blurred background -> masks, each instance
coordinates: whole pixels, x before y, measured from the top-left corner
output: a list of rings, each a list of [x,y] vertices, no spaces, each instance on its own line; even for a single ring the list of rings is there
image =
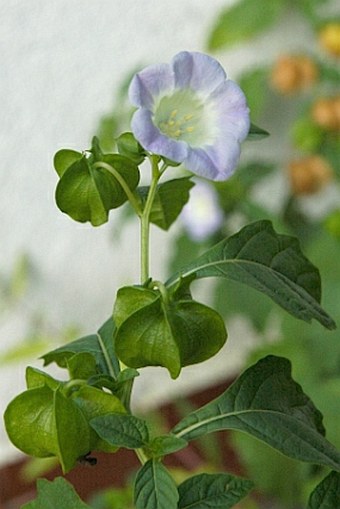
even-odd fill
[[[340,120],[339,75],[340,36],[339,9],[333,0],[275,0],[269,4],[263,0],[164,1],[103,0],[99,2],[66,0],[56,2],[13,0],[1,5],[0,34],[1,169],[0,174],[0,407],[2,415],[7,403],[24,388],[24,370],[27,363],[41,368],[40,355],[66,341],[94,332],[109,317],[118,287],[139,281],[138,226],[125,212],[111,213],[109,223],[98,228],[74,222],[55,207],[54,191],[58,178],[53,168],[53,155],[59,148],[86,149],[96,133],[106,151],[114,147],[114,138],[129,127],[130,107],[125,93],[132,73],[150,63],[167,62],[180,50],[209,52],[221,62],[230,78],[239,82],[247,94],[253,121],[272,133],[269,138],[254,144],[245,142],[239,172],[227,183],[199,190],[194,196],[210,216],[217,214],[218,220],[197,233],[190,210],[168,233],[152,228],[152,276],[162,280],[189,257],[254,219],[269,218],[280,232],[298,235],[310,259],[320,268],[324,286],[323,305],[336,320],[339,316],[340,250],[339,136]],[[145,409],[175,398],[177,394],[233,377],[245,364],[250,351],[253,359],[266,352],[282,353],[293,360],[296,377],[308,385],[328,421],[332,441],[340,445],[336,424],[340,416],[340,359],[339,332],[325,332],[317,325],[307,326],[284,316],[266,300],[231,284],[211,285],[211,293],[202,297],[226,316],[229,339],[223,352],[202,366],[186,368],[175,383],[163,369],[145,369],[135,388],[135,405]],[[17,454],[0,425],[0,466],[15,459]],[[240,442],[237,446],[251,469],[253,456],[266,453],[247,447]],[[267,490],[278,491],[276,481],[267,478],[259,480]]]

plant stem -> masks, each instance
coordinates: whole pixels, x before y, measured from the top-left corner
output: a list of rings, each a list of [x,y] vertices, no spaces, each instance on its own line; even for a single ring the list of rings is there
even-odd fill
[[[107,163],[102,161],[98,161],[92,166],[95,168],[101,168],[105,169],[111,173],[115,178],[121,186],[126,194],[130,203],[139,217],[142,213],[140,205],[136,197],[129,187],[127,183],[117,170],[113,167]]]
[[[140,449],[135,449],[135,452],[141,464],[143,465],[147,462],[149,458],[148,457],[145,453],[142,448],[138,448]]]
[[[154,155],[150,155],[150,160],[152,168],[152,177],[150,186],[147,198],[143,212],[141,216],[141,284],[145,283],[149,277],[149,243],[150,221],[150,215],[157,187],[157,184],[162,172],[159,170],[158,163],[159,157]]]

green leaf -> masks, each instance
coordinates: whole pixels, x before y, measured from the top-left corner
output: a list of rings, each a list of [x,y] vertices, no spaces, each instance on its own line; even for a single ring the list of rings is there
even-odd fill
[[[74,402],[67,398],[58,390],[53,391],[45,385],[25,391],[9,403],[4,416],[6,429],[10,439],[15,446],[27,454],[38,457],[57,456],[64,472],[69,471],[75,464],[78,458],[89,452],[89,428],[83,415]]]
[[[228,474],[208,474],[204,473],[192,477],[183,482],[178,488],[179,494],[179,500],[178,509],[228,509],[232,507],[245,497],[249,493],[253,487],[253,482]]]
[[[54,409],[55,439],[57,446],[55,453],[61,464],[63,472],[66,473],[74,467],[78,459],[89,452],[90,448],[90,432],[89,427],[82,413],[71,399],[66,397],[59,391],[55,391],[54,396]]]
[[[330,330],[336,327],[332,318],[319,306],[321,295],[321,284],[319,271],[302,253],[297,239],[289,236],[277,234],[269,221],[263,220],[251,224],[245,227],[238,233],[224,240],[209,250],[184,268],[167,282],[166,286],[170,288],[179,281],[180,277],[187,277],[195,274],[196,278],[213,277],[223,277],[246,284],[260,291],[268,296],[283,308],[297,318],[310,322],[313,317]]]
[[[281,507],[286,508],[305,507],[305,499],[304,494],[306,481],[310,476],[310,465],[293,459],[286,456],[264,443],[255,439],[251,436],[244,433],[233,432],[231,436],[231,444],[248,476],[254,482],[257,491],[274,500],[280,501]]]
[[[264,30],[272,25],[278,18],[282,11],[286,3],[282,0],[271,0],[269,3],[268,0],[239,0],[236,4],[220,13],[217,19],[217,22],[210,35],[208,45],[208,50],[215,50],[230,46],[236,43],[247,41]]]
[[[178,492],[174,481],[164,466],[158,460],[150,460],[138,471],[135,482],[135,505],[136,509],[177,509],[178,496]]]
[[[254,141],[260,140],[265,138],[269,136],[269,133],[265,130],[252,123],[251,123],[249,131],[247,136],[247,140]]]
[[[178,376],[182,367],[191,364],[201,362],[213,356],[224,344],[227,336],[224,323],[220,315],[212,309],[189,298],[177,300],[169,298],[164,300],[159,291],[147,289],[140,287],[124,287],[118,291],[114,311],[114,318],[118,328],[115,339],[116,352],[119,358],[128,366],[136,368],[147,366],[163,366],[167,368],[174,379]]]
[[[159,185],[157,191],[150,215],[150,221],[159,227],[164,230],[168,230],[177,218],[184,206],[189,201],[189,191],[195,184],[186,177],[183,178],[171,180]]]
[[[127,200],[127,195],[113,174],[104,167],[97,166],[93,163],[100,163],[87,154],[84,154],[81,159],[72,164],[62,175],[56,189],[56,202],[61,211],[66,213],[72,218],[80,222],[90,221],[93,226],[98,226],[107,222],[109,210],[119,207]],[[102,155],[102,162],[111,166],[125,181],[128,186],[132,191],[137,187],[139,180],[139,171],[137,166],[129,159],[120,155],[114,154]]]
[[[76,391],[72,393],[72,398],[83,414],[88,422],[97,417],[112,413],[126,414],[126,410],[122,403],[116,396],[103,391],[94,387],[83,385]],[[89,450],[96,450],[108,452],[114,452],[117,448],[113,447],[104,440],[103,441],[91,426],[90,433],[90,445]]]
[[[38,495],[36,499],[22,506],[22,509],[90,509],[90,507],[81,500],[71,485],[62,477],[58,477],[51,481],[44,479],[38,479],[37,486]]]
[[[138,165],[142,163],[145,158],[145,152],[143,148],[135,138],[131,132],[125,132],[119,136],[116,140],[118,150],[120,154],[131,159],[134,163]]]
[[[46,373],[36,368],[28,366],[26,369],[26,384],[28,389],[31,389],[43,386],[45,385],[51,389],[54,390],[62,383],[55,379]]]
[[[326,466],[336,470],[340,470],[340,453],[325,439],[321,413],[316,409],[310,399],[303,393],[301,388],[291,377],[291,366],[288,360],[280,357],[268,356],[249,368],[220,396],[200,409],[190,414],[174,427],[173,433],[182,438],[190,440],[208,433],[224,429],[233,429],[245,432],[273,447],[289,457]]]
[[[154,438],[149,442],[147,449],[152,457],[157,458],[179,451],[187,446],[187,441],[183,439],[179,438],[172,434],[168,434],[164,435],[161,435]]]
[[[89,385],[101,388],[107,388],[113,393],[120,399],[127,385],[129,385],[135,377],[139,376],[139,372],[132,368],[126,368],[120,372],[116,379],[115,379],[108,375],[99,374],[93,376],[86,381]]]
[[[145,421],[134,416],[130,415],[116,414],[112,413],[91,419],[90,425],[103,440],[114,446],[135,449],[143,447],[149,440],[149,432]]]
[[[47,457],[55,454],[53,445],[54,441],[53,397],[54,393],[48,386],[44,385],[36,388],[30,389],[16,396],[9,404],[4,415],[4,419],[6,430],[10,439],[15,446],[27,454],[38,457]],[[31,427],[33,422],[34,430]]]
[[[339,509],[340,493],[340,473],[333,471],[318,485],[312,493],[309,499],[307,509]]]
[[[107,374],[114,378],[118,377],[119,369],[119,362],[114,353],[113,334],[115,327],[112,318],[109,318],[99,330],[97,334],[93,334],[79,339],[62,346],[42,356],[45,365],[55,362],[60,367],[66,368],[69,359],[76,354],[81,353],[87,353],[92,355],[96,361],[98,369],[101,373]]]
[[[91,353],[84,352],[80,352],[70,357],[67,361],[67,366],[71,379],[82,379],[86,380],[97,373],[96,365],[96,360]]]
[[[61,149],[55,154],[54,159],[54,167],[60,178],[69,167],[80,160],[84,155],[79,152],[68,149]]]

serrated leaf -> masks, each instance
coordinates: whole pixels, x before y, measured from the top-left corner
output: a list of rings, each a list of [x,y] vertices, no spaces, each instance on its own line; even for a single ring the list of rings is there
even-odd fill
[[[143,447],[149,440],[149,432],[145,421],[136,417],[131,415],[117,414],[113,413],[96,417],[90,420],[90,425],[103,440],[114,446],[135,449]]]
[[[78,161],[82,158],[83,154],[74,150],[68,149],[61,149],[55,154],[54,159],[54,167],[60,178],[64,174],[67,169],[74,163]]]
[[[203,473],[192,477],[183,482],[178,488],[179,494],[179,500],[178,509],[228,509],[232,507],[245,497],[249,493],[253,487],[253,482],[228,474],[207,474]]]
[[[274,231],[270,221],[264,220],[249,224],[236,234],[222,241],[185,267],[167,282],[166,286],[170,288],[178,282],[179,278],[194,275],[198,278],[211,277],[223,277],[246,284],[260,291],[268,296],[283,308],[297,318],[310,322],[313,318],[329,329],[334,329],[336,326],[333,320],[320,306],[321,286],[319,271],[302,253],[297,238],[279,234]]]
[[[213,356],[223,346],[227,337],[224,322],[218,313],[206,306],[189,299],[163,301],[160,292],[139,287],[125,287],[118,291],[114,311],[114,320],[119,325],[115,338],[115,344],[117,355],[128,366],[136,368],[147,366],[163,366],[167,368],[174,379],[178,376],[182,367],[191,364],[201,362]]]
[[[309,499],[307,509],[338,509],[340,501],[340,473],[334,471],[327,475],[323,480],[315,489],[312,493]]]
[[[63,477],[58,477],[51,481],[44,479],[38,479],[37,484],[37,489],[38,495],[36,499],[22,506],[22,509],[90,509],[90,507],[79,498],[72,485],[70,485]]]
[[[119,362],[114,353],[113,334],[115,327],[112,318],[109,318],[98,331],[98,333],[83,337],[60,347],[42,356],[45,365],[55,362],[59,366],[64,368],[67,367],[67,362],[74,354],[83,353],[91,354],[97,362],[98,369],[101,373],[110,375],[114,378],[118,377],[119,369]]]
[[[190,414],[176,425],[172,432],[178,436],[190,440],[208,433],[224,429],[232,429],[245,432],[264,442],[290,457],[304,461],[327,466],[335,470],[340,470],[340,453],[326,440],[322,423],[322,415],[315,407],[311,401],[303,392],[301,388],[291,377],[291,366],[288,360],[280,357],[268,356],[249,368],[220,396],[200,409]]]
[[[208,43],[208,49],[215,50],[230,46],[236,43],[246,41],[263,31],[271,25],[277,20],[283,9],[285,2],[281,0],[272,0],[269,2],[265,0],[240,0],[234,5],[228,8],[218,15],[217,22],[210,35]]]
[[[61,211],[67,214],[76,221],[83,222],[89,221],[94,226],[98,226],[108,221],[109,211],[120,206],[128,199],[125,192],[115,177],[107,168],[94,165],[99,161],[94,161],[85,154],[81,158],[75,162],[63,172],[56,189],[56,202]],[[139,171],[137,166],[129,159],[123,156],[115,154],[102,155],[102,161],[115,169],[125,181],[127,185],[132,191],[137,187],[139,180]]]
[[[178,496],[178,492],[174,481],[164,466],[158,460],[150,460],[138,471],[135,482],[135,505],[136,509],[177,509]]]

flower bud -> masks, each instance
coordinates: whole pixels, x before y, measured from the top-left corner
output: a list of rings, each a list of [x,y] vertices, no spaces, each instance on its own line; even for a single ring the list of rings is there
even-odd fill
[[[330,54],[336,57],[340,57],[340,22],[332,22],[334,23],[329,23],[323,27],[319,34],[319,41],[321,46]]]
[[[318,76],[318,69],[314,62],[309,57],[302,55],[291,56],[289,55],[282,55],[276,62],[273,68],[271,76],[271,83],[274,89],[283,94],[289,94],[300,91],[312,85],[316,80]]]
[[[321,98],[315,102],[312,108],[312,118],[316,124],[323,128],[327,130],[334,131],[340,130],[340,95],[335,97],[325,98]]]
[[[328,183],[329,183],[333,175],[332,168],[326,160],[320,156],[314,155],[297,160],[291,161],[288,168],[291,187],[293,194],[298,195],[302,195],[313,194],[319,191]]]

